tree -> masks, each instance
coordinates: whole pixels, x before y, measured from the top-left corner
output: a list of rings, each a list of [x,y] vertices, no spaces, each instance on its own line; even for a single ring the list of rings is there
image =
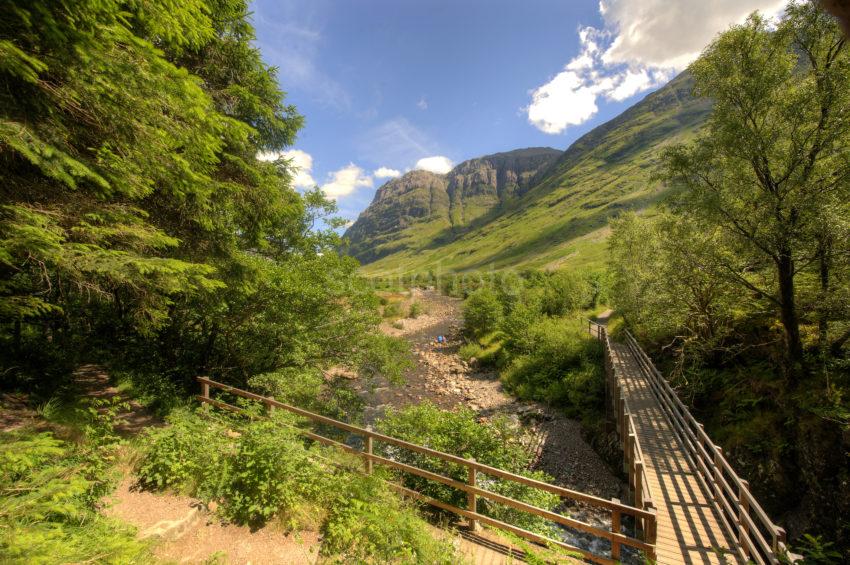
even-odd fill
[[[784,330],[789,379],[796,383],[804,363],[798,281],[800,275],[819,261],[829,271],[831,262],[839,257],[846,261],[846,244],[832,245],[846,228],[824,219],[846,218],[850,169],[850,60],[845,40],[834,19],[812,3],[791,3],[775,31],[758,13],[719,36],[690,68],[696,80],[695,93],[714,100],[714,109],[705,132],[692,145],[669,148],[663,155],[664,177],[684,187],[675,210],[707,229],[720,228],[723,242],[713,257],[720,272],[735,284],[769,301],[775,308]]]
[[[332,215],[336,208],[316,190],[302,195],[293,190],[291,165],[284,158],[272,163],[258,161],[257,152],[278,151],[293,143],[303,120],[278,86],[275,69],[265,65],[254,43],[247,0],[107,0],[0,2],[0,315],[0,349],[4,362],[17,365],[28,347],[40,357],[49,342],[69,358],[81,342],[88,353],[100,346],[116,359],[189,381],[198,371],[243,383],[252,375],[290,368],[305,371],[340,364],[372,373],[394,367],[393,346],[374,336],[378,321],[374,296],[356,274],[356,264],[337,255],[338,238],[332,230],[316,230],[315,223]]]

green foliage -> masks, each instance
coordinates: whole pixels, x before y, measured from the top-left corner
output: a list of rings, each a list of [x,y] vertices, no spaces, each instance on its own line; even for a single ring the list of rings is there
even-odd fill
[[[111,431],[109,409],[105,414],[89,417],[90,440],[76,446],[60,441],[51,432],[40,432],[24,429],[0,434],[0,554],[5,563],[17,564],[97,561],[104,563],[150,563],[151,557],[145,544],[137,540],[134,531],[121,523],[101,516],[97,510],[100,499],[112,486],[110,469],[117,444]]]
[[[575,272],[562,270],[551,274],[546,278],[542,298],[542,309],[545,314],[552,316],[561,316],[569,314],[574,314],[579,310],[586,308],[591,304],[591,289],[587,282],[582,276]]]
[[[221,514],[234,522],[258,526],[276,519],[289,529],[319,527],[323,534],[322,553],[331,562],[456,563],[458,558],[450,544],[434,538],[429,526],[378,477],[361,475],[362,461],[351,458],[337,450],[312,444],[301,435],[296,417],[278,410],[271,418],[250,421],[201,409],[196,412],[181,409],[173,412],[166,427],[147,431],[143,441],[143,455],[136,470],[146,488],[179,490],[208,501],[219,501]],[[258,407],[248,405],[249,411],[259,416]]]
[[[311,460],[297,431],[271,422],[260,422],[246,428],[239,440],[233,457],[229,458],[225,472],[227,479],[221,488],[220,495],[225,501],[224,512],[227,517],[238,523],[261,525],[278,513],[290,511],[304,497],[315,498],[321,489],[330,488],[330,484],[321,484],[322,473]]]
[[[327,377],[320,371],[313,369],[299,369],[291,368],[254,376],[248,381],[251,387],[282,402],[339,419],[348,421],[355,420],[360,416],[365,402],[350,385],[350,379],[337,375]]]
[[[604,397],[604,380],[601,345],[586,332],[586,325],[577,319],[564,319],[542,318],[527,328],[526,333],[529,346],[513,357],[512,362],[502,374],[502,379],[508,390],[520,397],[542,401],[565,408],[569,416],[581,418],[588,424],[598,421],[602,417]]]
[[[445,565],[451,565],[463,561],[450,544],[437,538],[410,506],[389,490],[387,484],[376,476],[368,477],[349,474],[336,476],[334,488],[346,495],[337,497],[329,510],[328,520],[323,528],[324,537],[322,551],[332,563],[392,563],[415,564],[423,563]]]
[[[317,189],[300,195],[292,186],[293,163],[261,160],[291,145],[304,120],[285,101],[273,68],[266,65],[255,45],[247,0],[171,0],[58,3],[40,0],[21,5],[0,5],[0,155],[0,360],[16,380],[48,380],[40,370],[45,351],[66,359],[76,352],[112,365],[131,377],[124,380],[159,414],[173,409],[199,373],[243,386],[252,375],[281,371],[301,374],[340,366],[368,378],[380,373],[396,379],[404,366],[401,347],[378,334],[378,303],[370,287],[356,274],[357,262],[339,255],[334,204]]]
[[[443,411],[428,402],[389,413],[378,424],[378,429],[385,434],[465,458],[472,458],[479,462],[543,481],[551,479],[542,471],[528,471],[531,455],[521,442],[520,433],[504,419],[497,419],[489,423],[478,423],[471,410]],[[510,481],[479,475],[488,490],[546,509],[554,508],[558,502],[557,496]],[[381,448],[396,460],[461,481],[467,480],[467,467],[391,446]],[[541,518],[500,505],[479,497],[479,512],[521,527],[547,534],[552,534],[551,524]],[[412,475],[403,475],[404,484],[424,494],[459,507],[465,507],[466,494],[451,487]]]
[[[424,308],[422,304],[418,301],[414,301],[410,304],[407,318],[415,319],[424,312]]]
[[[470,294],[463,305],[464,329],[471,336],[478,337],[494,331],[499,328],[504,314],[502,305],[498,298],[497,294],[488,288],[482,288]]]
[[[801,539],[799,547],[794,548],[803,555],[802,563],[805,565],[836,565],[842,562],[845,557],[839,552],[833,549],[834,544],[823,540],[821,536],[813,536],[809,534],[804,534]]]
[[[710,101],[692,97],[693,79],[686,71],[609,122],[599,126],[575,142],[527,191],[467,225],[449,229],[449,221],[437,214],[423,220],[385,224],[405,226],[382,236],[370,231],[359,247],[383,250],[386,255],[375,261],[365,261],[363,272],[371,277],[425,272],[432,268],[451,290],[450,296],[461,296],[457,289],[472,270],[508,270],[513,268],[558,269],[603,268],[605,261],[606,224],[609,217],[628,210],[639,210],[651,207],[669,191],[667,187],[651,178],[658,159],[658,152],[665,144],[689,141],[704,123],[711,108]],[[430,195],[425,182],[409,192]],[[390,207],[395,203],[382,201],[380,205]],[[422,209],[432,209],[428,203]]]

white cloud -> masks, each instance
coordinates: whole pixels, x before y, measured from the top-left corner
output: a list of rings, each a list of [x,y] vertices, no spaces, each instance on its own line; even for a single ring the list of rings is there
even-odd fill
[[[716,34],[728,28],[731,24],[740,23],[752,12],[758,10],[767,15],[775,15],[787,4],[784,0],[682,0],[675,2],[664,0],[602,0],[599,7],[607,29],[614,33],[614,39],[602,57],[606,63],[624,63],[682,70],[712,41]]]
[[[785,0],[682,0],[675,2],[664,0],[601,0],[598,8],[605,23],[603,28],[584,27],[578,30],[581,51],[564,68],[546,83],[530,92],[532,102],[524,109],[530,123],[542,131],[552,134],[562,133],[567,127],[585,122],[597,112],[599,98],[622,101],[638,93],[662,84],[693,61],[716,34],[745,19],[747,15],[757,9],[770,16],[777,14]]]
[[[312,176],[313,158],[310,154],[302,150],[294,149],[283,151],[279,151],[261,152],[256,155],[258,160],[271,162],[276,161],[281,158],[286,159],[289,163],[289,168],[293,175],[293,185],[297,188],[312,188],[317,184]]]
[[[402,174],[399,170],[386,167],[383,166],[373,171],[373,175],[377,178],[397,178]]]
[[[420,169],[439,174],[447,174],[453,167],[453,162],[448,158],[444,156],[430,156],[432,157],[421,158],[416,162],[415,169]]]
[[[425,96],[424,95],[420,97],[420,98],[416,105],[420,110],[427,110],[429,106],[428,102]]]
[[[328,175],[329,181],[320,187],[327,197],[334,200],[351,194],[360,188],[373,186],[373,179],[365,173],[362,168],[352,163],[351,164]]]

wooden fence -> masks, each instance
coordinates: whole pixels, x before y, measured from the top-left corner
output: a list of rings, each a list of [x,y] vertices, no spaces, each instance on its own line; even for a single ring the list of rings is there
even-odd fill
[[[211,397],[211,389],[218,389],[233,395],[263,403],[268,409],[283,409],[318,424],[326,425],[359,437],[363,439],[363,450],[306,430],[301,430],[305,436],[315,441],[357,454],[364,459],[366,473],[370,473],[375,463],[444,484],[467,493],[467,508],[459,508],[398,485],[393,486],[403,493],[467,519],[473,527],[477,523],[483,523],[509,532],[538,544],[558,547],[597,563],[612,564],[619,560],[622,546],[628,546],[644,554],[650,559],[655,560],[655,514],[651,507],[651,500],[644,498],[638,507],[604,499],[519,475],[474,461],[389,436],[323,416],[253,393],[225,385],[204,377],[197,377],[203,392],[197,397],[200,402],[235,412],[243,412],[240,408]],[[510,481],[558,495],[563,498],[605,510],[610,513],[610,528],[605,529],[486,490],[480,486],[478,474]],[[525,512],[539,516],[555,523],[611,541],[611,550],[609,555],[600,555],[501,521],[478,512],[478,497]],[[377,442],[412,451],[463,466],[467,469],[467,481],[464,482],[378,455],[374,451]],[[642,528],[643,536],[623,534],[623,516],[629,516]],[[633,468],[641,459],[639,446],[632,440],[630,450]]]
[[[713,498],[713,503],[730,535],[737,540],[741,558],[760,564],[779,563],[779,557],[787,553],[785,531],[772,522],[753,496],[747,482],[737,475],[723,454],[722,448],[713,443],[700,423],[696,420],[630,333],[626,330],[626,343],[640,366],[664,412],[679,440],[684,447],[691,466],[697,471],[697,476],[706,490]]]
[[[630,502],[635,506],[655,516],[656,508],[649,486],[642,450],[637,435],[633,416],[624,393],[620,378],[614,369],[612,361],[610,340],[605,326],[588,319],[588,331],[603,344],[608,414],[610,421],[616,421],[617,431],[623,456],[624,471],[628,476]],[[656,520],[644,522],[637,521],[644,533],[644,538],[655,544],[656,538]]]

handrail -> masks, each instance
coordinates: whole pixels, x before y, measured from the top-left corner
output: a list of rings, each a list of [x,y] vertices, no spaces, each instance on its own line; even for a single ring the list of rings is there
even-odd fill
[[[393,468],[444,484],[467,493],[469,500],[469,508],[461,509],[416,492],[415,497],[469,519],[471,523],[482,522],[508,531],[536,543],[551,544],[579,554],[597,563],[614,564],[619,558],[619,549],[623,544],[644,552],[651,559],[655,558],[655,540],[645,534],[655,531],[655,513],[650,509],[635,507],[526,477],[471,460],[392,437],[330,418],[266,397],[217,382],[205,377],[196,377],[202,387],[202,394],[197,397],[200,402],[235,412],[243,412],[240,408],[211,397],[210,390],[215,388],[237,396],[260,402],[270,409],[279,408],[321,424],[325,424],[364,438],[365,448],[361,450],[312,432],[301,430],[306,437],[327,445],[332,445],[362,457],[366,463],[366,472],[370,472],[374,463]],[[479,472],[550,492],[561,496],[611,511],[611,529],[605,529],[483,489],[477,483],[475,475]],[[476,497],[482,497],[513,508],[540,516],[552,521],[610,541],[612,549],[610,558],[499,521],[477,512]],[[375,441],[389,444],[464,466],[468,469],[469,481],[465,483],[433,472],[377,455],[373,451]],[[633,516],[637,523],[644,524],[644,540],[621,533],[621,515]],[[410,494],[410,489],[398,488]]]
[[[656,506],[651,492],[642,450],[635,426],[634,419],[626,398],[620,376],[615,369],[612,361],[610,340],[606,326],[588,319],[590,333],[595,336],[603,345],[606,380],[606,392],[610,397],[606,404],[614,411],[615,415],[609,414],[611,420],[617,420],[617,431],[624,460],[624,470],[628,475],[629,490],[635,506],[655,515]],[[640,521],[646,541],[654,544],[656,540],[656,519]],[[619,558],[619,547],[612,550]]]
[[[748,482],[740,478],[723,455],[722,448],[715,444],[659,371],[631,333],[626,330],[626,342],[650,384],[650,388],[671,424],[702,484],[712,501],[729,533],[737,542],[743,558],[751,560],[758,564],[779,563],[779,558],[787,553],[785,530],[772,522],[750,491]]]

